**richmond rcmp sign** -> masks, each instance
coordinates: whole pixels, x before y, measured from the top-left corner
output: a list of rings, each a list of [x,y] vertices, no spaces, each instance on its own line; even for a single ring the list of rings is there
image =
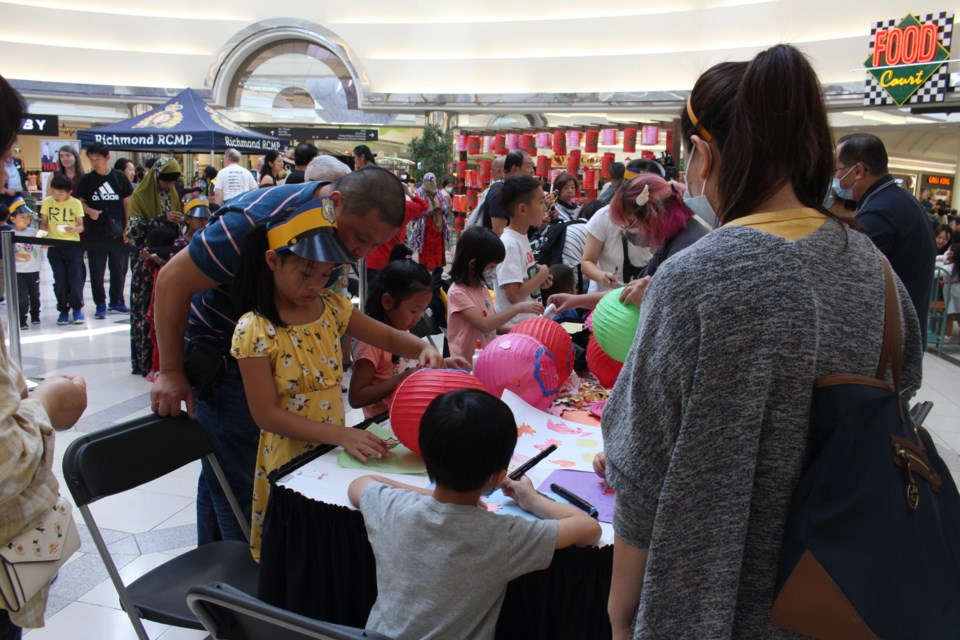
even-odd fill
[[[954,15],[951,11],[921,16],[910,14],[901,19],[874,23],[871,31],[870,54],[864,63],[868,73],[864,103],[871,106],[888,105],[920,104],[943,101],[946,94],[950,89],[950,80],[947,62],[950,56]]]

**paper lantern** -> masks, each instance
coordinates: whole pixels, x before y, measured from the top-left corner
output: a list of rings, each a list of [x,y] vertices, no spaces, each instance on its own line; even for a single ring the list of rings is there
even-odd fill
[[[467,151],[468,146],[467,143],[467,135],[463,134],[459,134],[457,138],[457,151],[460,152]]]
[[[520,137],[520,148],[528,152],[532,156],[537,156],[537,147],[535,137],[533,134],[525,133]]]
[[[468,209],[472,210],[477,206],[478,202],[478,191],[472,190],[467,192],[467,205]]]
[[[536,135],[536,148],[548,148],[551,146],[550,139],[550,132],[538,132]]]
[[[589,167],[584,169],[583,182],[583,188],[586,190],[595,190],[597,187],[597,170]]]
[[[524,334],[539,340],[548,349],[555,359],[558,368],[559,382],[562,386],[573,370],[575,355],[572,340],[569,333],[558,323],[548,318],[537,317],[524,320],[516,325],[510,330],[509,334]]]
[[[492,152],[494,141],[494,137],[489,135],[482,136],[481,149],[482,153],[487,154],[493,153]]]
[[[550,158],[546,156],[537,156],[537,162],[536,175],[540,177],[547,177],[549,171],[550,165]]]
[[[607,179],[611,179],[610,172],[610,167],[615,161],[615,154],[611,153],[604,153],[601,159],[601,174],[603,178]]]
[[[549,173],[549,182],[552,184],[556,182],[557,178],[565,172],[565,169],[551,169]]]
[[[599,130],[595,129],[588,129],[584,135],[584,151],[587,153],[597,153],[598,149]]]
[[[594,335],[606,354],[621,363],[625,360],[633,341],[639,321],[640,313],[638,307],[632,304],[625,304],[618,299],[623,289],[616,289],[605,294],[595,308],[592,319]]]
[[[636,127],[628,127],[624,129],[623,151],[627,153],[632,153],[636,151],[636,143],[638,131]]]
[[[507,153],[506,145],[505,140],[506,138],[504,134],[496,134],[494,137],[494,145],[493,149],[495,154],[503,155]]]
[[[566,154],[566,137],[564,131],[560,130],[555,130],[553,133],[552,149],[554,154],[558,155],[562,155]]]
[[[617,361],[605,354],[597,342],[594,336],[591,336],[588,341],[586,356],[587,365],[590,371],[594,374],[601,385],[608,389],[613,387],[619,374],[623,367],[623,363]]]
[[[673,145],[673,131],[667,128],[665,138],[665,145],[667,150],[671,152]]]
[[[576,148],[580,147],[581,139],[581,132],[578,130],[568,130],[567,133],[567,146],[570,148]]]
[[[527,403],[544,411],[558,395],[560,384],[556,361],[545,345],[535,338],[521,334],[506,334],[496,338],[485,347],[476,363],[474,374],[486,387],[489,392],[498,397],[507,389],[518,395]]]
[[[466,372],[452,369],[423,369],[412,374],[400,383],[390,401],[389,412],[392,429],[398,440],[411,451],[420,453],[418,436],[422,417],[430,402],[437,397],[447,392],[465,388],[486,391],[483,383],[474,376]]]
[[[483,182],[489,182],[491,179],[492,161],[488,160],[479,160],[480,172],[480,180]]]
[[[614,128],[606,128],[601,130],[600,134],[602,140],[602,144],[607,145],[615,145],[617,140],[617,130]]]
[[[517,149],[519,145],[519,137],[517,133],[507,133],[505,142],[507,151],[512,151]]]
[[[468,154],[475,155],[480,153],[481,149],[481,140],[480,136],[474,135],[470,135],[467,139],[467,150]]]

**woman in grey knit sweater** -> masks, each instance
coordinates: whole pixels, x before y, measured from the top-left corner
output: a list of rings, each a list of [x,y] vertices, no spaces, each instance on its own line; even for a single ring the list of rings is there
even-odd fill
[[[880,254],[866,236],[845,227],[820,206],[833,174],[833,145],[818,80],[806,59],[793,47],[781,45],[759,54],[751,63],[724,63],[711,68],[697,81],[682,119],[690,196],[704,194],[723,226],[661,266],[646,292],[637,337],[602,417],[608,480],[616,490],[614,571],[609,606],[614,638],[775,638],[791,636],[770,623],[778,556],[790,499],[806,458],[810,406],[815,378],[835,373],[875,374],[883,333],[884,279]],[[903,389],[911,396],[920,385],[921,344],[916,314],[898,279],[903,321]]]

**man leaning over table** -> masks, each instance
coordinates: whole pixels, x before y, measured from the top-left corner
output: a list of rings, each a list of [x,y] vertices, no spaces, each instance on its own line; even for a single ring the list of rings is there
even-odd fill
[[[378,167],[344,176],[334,183],[316,182],[252,191],[236,197],[219,210],[214,220],[194,236],[187,250],[179,253],[160,271],[156,286],[156,321],[160,363],[159,376],[151,391],[152,409],[160,415],[179,415],[184,401],[189,415],[196,417],[204,428],[231,487],[249,521],[256,454],[260,431],[250,414],[236,362],[230,360],[225,373],[197,400],[184,372],[184,339],[208,339],[227,355],[237,316],[229,293],[239,259],[238,247],[244,234],[257,223],[320,196],[329,196],[335,207],[339,238],[356,258],[361,258],[394,235],[404,219],[405,198],[402,183],[391,173]],[[198,545],[224,539],[245,540],[211,469],[204,461],[198,488]]]

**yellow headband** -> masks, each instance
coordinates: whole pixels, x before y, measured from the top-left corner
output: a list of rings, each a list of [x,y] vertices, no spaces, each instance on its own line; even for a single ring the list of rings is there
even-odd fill
[[[323,228],[337,228],[333,204],[329,198],[320,198],[322,203],[298,211],[285,221],[269,228],[267,232],[268,245],[270,249],[275,251],[296,244],[298,236],[307,232]]]
[[[713,138],[712,136],[699,122],[693,111],[691,99],[688,97],[686,105],[686,110],[691,122],[706,142],[711,142]]]

